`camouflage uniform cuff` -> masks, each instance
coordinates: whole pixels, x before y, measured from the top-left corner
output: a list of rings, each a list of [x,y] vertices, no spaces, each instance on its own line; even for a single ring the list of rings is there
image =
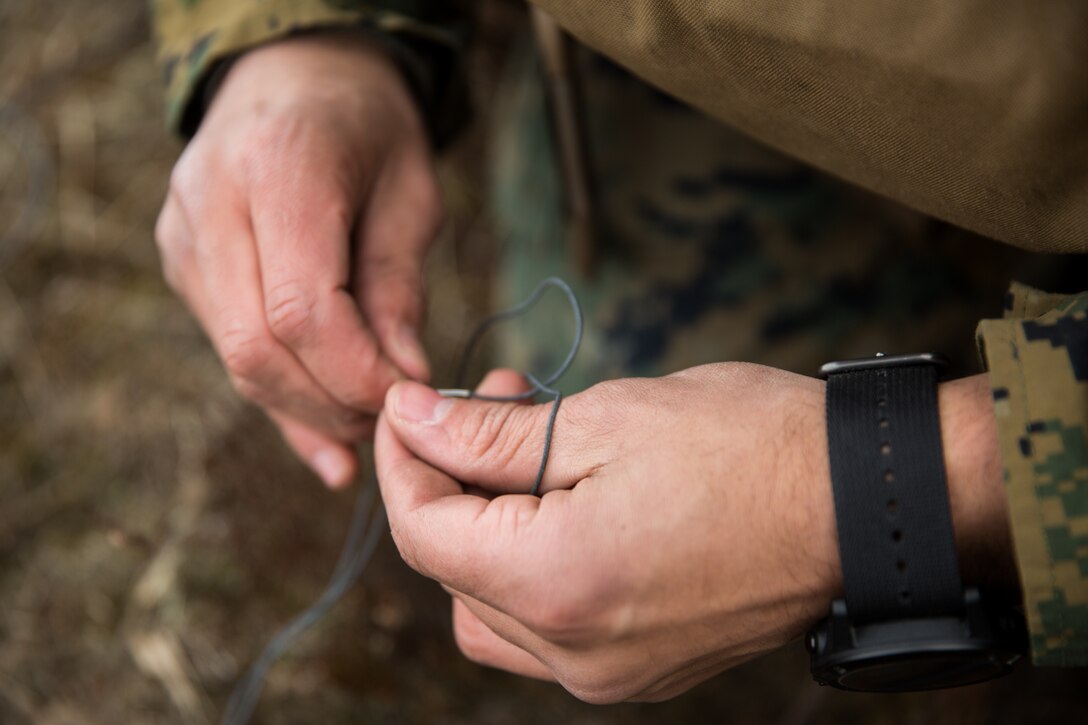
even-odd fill
[[[166,95],[167,124],[172,131],[187,138],[195,134],[207,103],[232,61],[248,49],[301,32],[356,28],[383,38],[418,99],[434,143],[441,146],[461,127],[468,113],[460,62],[467,34],[465,18],[440,0],[430,3],[420,0],[375,0],[371,3],[324,0],[272,0],[226,3],[186,0],[153,0],[152,10]],[[411,9],[412,15],[396,11],[401,5]]]
[[[1036,665],[1088,666],[1088,292],[1072,296],[1046,294],[1015,283],[1007,296],[1005,320],[982,320],[978,329],[979,344],[989,369],[998,427],[1011,524],[1031,638],[1032,657]]]

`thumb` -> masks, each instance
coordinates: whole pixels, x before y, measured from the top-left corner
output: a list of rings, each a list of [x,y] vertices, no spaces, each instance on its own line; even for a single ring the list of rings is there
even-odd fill
[[[394,434],[413,454],[463,483],[474,484],[499,493],[525,493],[529,491],[540,467],[552,404],[533,405],[440,397],[432,388],[406,381],[393,386],[386,397],[387,418]],[[572,487],[600,465],[599,437],[586,430],[585,415],[574,414],[574,408],[586,408],[578,395],[564,401],[558,412],[551,449],[541,488],[541,492]]]

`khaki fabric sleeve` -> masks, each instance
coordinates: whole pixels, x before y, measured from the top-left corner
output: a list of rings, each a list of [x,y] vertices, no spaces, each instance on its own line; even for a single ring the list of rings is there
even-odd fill
[[[989,370],[996,413],[1013,536],[1031,639],[1033,660],[1037,665],[1088,666],[1088,292],[1072,296],[1051,295],[1014,283],[1006,302],[1006,319],[981,321],[978,330],[979,343]]]
[[[658,87],[767,144],[861,186],[988,237],[1030,249],[1067,252],[1088,250],[1088,45],[1088,4],[1080,0],[870,0],[848,3],[819,0],[765,0],[758,2],[675,0],[532,0],[587,45],[609,56]]]
[[[422,105],[433,136],[439,144],[459,126],[465,114],[465,97],[461,85],[460,60],[467,34],[467,22],[458,2],[443,0],[150,0],[151,13],[166,96],[168,127],[186,137],[194,133],[203,112],[206,85],[229,60],[251,47],[295,33],[325,28],[359,28],[378,33],[390,43],[390,49],[406,73]]]

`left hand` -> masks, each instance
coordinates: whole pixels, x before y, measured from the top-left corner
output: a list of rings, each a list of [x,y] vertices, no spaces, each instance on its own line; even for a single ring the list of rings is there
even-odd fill
[[[609,381],[566,399],[561,406],[540,498],[526,495],[538,468],[549,407],[443,399],[422,384],[402,381],[390,390],[374,441],[380,483],[396,544],[411,567],[438,581],[454,596],[455,635],[465,655],[481,663],[557,682],[590,703],[667,699],[728,668],[786,644],[828,613],[832,598],[841,594],[841,576],[828,462],[823,381],[755,365],[730,363],[701,366],[663,378]],[[940,410],[952,513],[965,576],[1000,573],[1010,555],[992,403],[985,375],[941,384]],[[493,372],[480,390],[498,395],[520,392],[526,384],[516,372]]]
[[[376,436],[378,475],[396,543],[410,566],[442,583],[455,597],[455,632],[467,656],[488,665],[559,682],[578,697],[593,702],[666,699],[727,668],[789,642],[827,612],[839,578],[824,429],[822,381],[750,365],[723,364],[698,368],[660,379],[611,381],[563,401],[540,498],[525,495],[539,465],[548,407],[442,399],[422,384],[400,383],[391,390]],[[489,393],[519,392],[520,375],[494,372],[486,383]],[[491,498],[464,494],[462,482],[491,492],[515,494]]]
[[[239,393],[267,411],[295,452],[332,488],[349,484],[357,469],[356,442],[370,437],[387,389],[398,378],[428,379],[428,364],[418,336],[424,314],[424,265],[426,252],[442,221],[442,202],[423,120],[404,75],[382,42],[358,33],[331,30],[297,35],[251,49],[231,65],[196,134],[175,167],[156,233],[167,283],[185,300],[209,335]]]

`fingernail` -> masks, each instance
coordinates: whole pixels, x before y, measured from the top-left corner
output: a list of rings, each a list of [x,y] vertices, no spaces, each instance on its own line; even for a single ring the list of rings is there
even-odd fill
[[[329,488],[340,488],[348,482],[351,467],[350,462],[342,451],[331,448],[320,451],[313,457],[312,462],[314,469]]]
[[[396,336],[396,343],[402,354],[414,364],[414,369],[410,372],[415,373],[418,379],[425,380],[429,378],[429,366],[425,352],[414,328],[409,325],[402,325],[399,329]]]
[[[397,416],[404,420],[411,422],[434,424],[440,422],[445,415],[454,401],[439,396],[434,390],[424,385],[412,383],[405,383],[399,387],[395,401],[395,407]]]

